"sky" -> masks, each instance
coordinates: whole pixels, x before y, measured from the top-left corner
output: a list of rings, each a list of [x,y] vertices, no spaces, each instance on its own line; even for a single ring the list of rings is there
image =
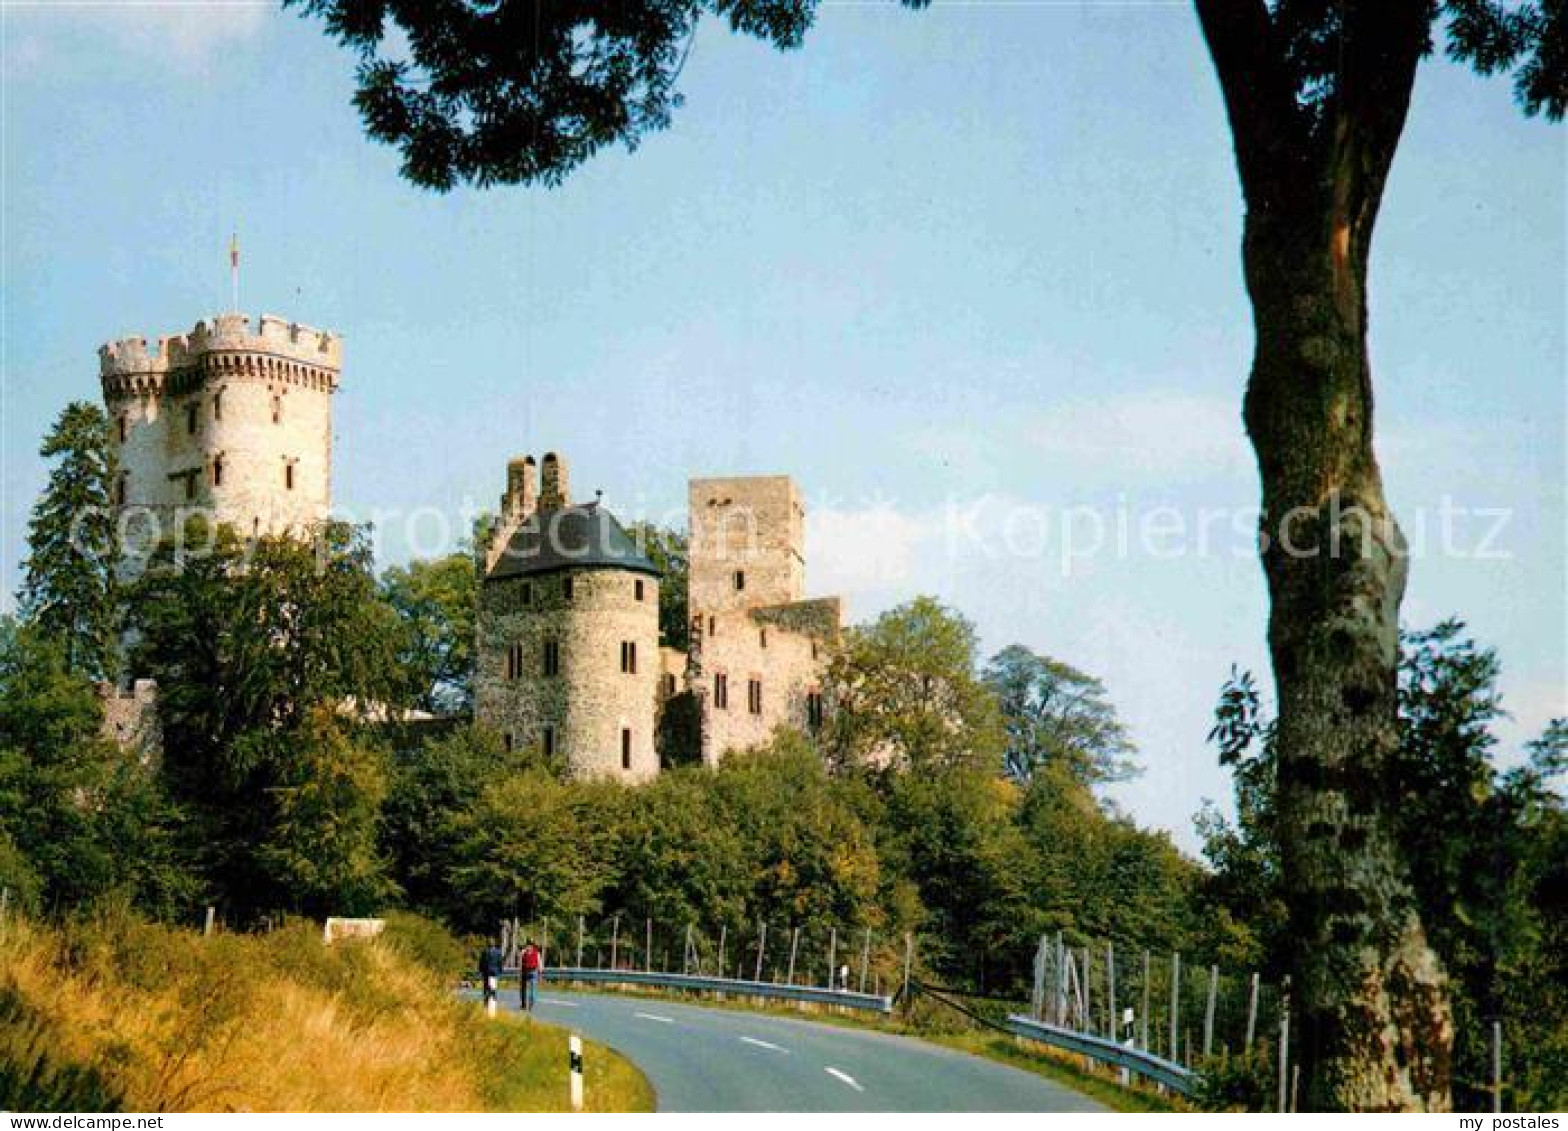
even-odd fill
[[[346,517],[375,520],[383,564],[441,550],[464,510],[494,504],[512,454],[563,452],[579,497],[600,489],[620,517],[679,521],[688,476],[790,473],[808,501],[808,590],[844,594],[853,621],[929,593],[973,619],[987,654],[1016,641],[1101,677],[1138,745],[1142,776],[1108,792],[1128,813],[1194,849],[1193,812],[1230,789],[1205,739],[1217,690],[1233,664],[1266,674],[1264,583],[1251,546],[1259,486],[1239,414],[1253,334],[1238,262],[1241,202],[1217,86],[1186,3],[968,3],[916,13],[878,4],[826,2],[804,49],[784,54],[705,24],[681,79],[686,105],[634,152],[606,151],[559,188],[426,193],[398,179],[396,153],[366,140],[351,104],[353,59],[299,15],[251,3],[5,3],[0,8],[0,282],[3,286],[0,567],[10,608],[30,505],[47,474],[36,446],[67,400],[98,397],[96,347],[113,337],[172,335],[229,306],[228,238],[239,230],[242,305],[342,333],[346,367],[335,405],[334,502]],[[1506,81],[1480,79],[1437,58],[1424,66],[1376,235],[1369,293],[1379,452],[1391,501],[1415,544],[1404,620],[1417,628],[1455,614],[1502,657],[1506,758],[1568,706],[1568,606],[1565,597],[1568,158],[1562,127],[1521,116]]]

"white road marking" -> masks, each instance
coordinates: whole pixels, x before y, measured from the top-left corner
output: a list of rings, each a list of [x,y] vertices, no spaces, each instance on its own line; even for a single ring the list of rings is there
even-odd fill
[[[568,1008],[578,1008],[580,1003],[553,998],[546,997],[542,997],[538,999],[540,1003],[545,1004]]]
[[[789,1050],[771,1042],[747,1036],[739,1036],[741,1042],[772,1051],[778,1052],[788,1055]]]
[[[643,1019],[666,1024],[674,1024],[674,1019],[669,1017],[642,1012],[636,1012],[634,1016]]]
[[[865,1089],[851,1076],[844,1072],[832,1066],[825,1066],[825,1072],[839,1080],[857,1092],[864,1092]]]

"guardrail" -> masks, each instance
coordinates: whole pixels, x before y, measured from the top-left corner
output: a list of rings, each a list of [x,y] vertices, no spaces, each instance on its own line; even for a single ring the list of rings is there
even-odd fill
[[[1108,1039],[1063,1028],[1020,1015],[1009,1015],[1004,1026],[1013,1035],[1090,1057],[1130,1071],[1162,1085],[1182,1095],[1192,1095],[1196,1085],[1196,1076],[1190,1069],[1146,1051],[1122,1045]]]
[[[887,1015],[892,1012],[892,998],[884,996],[812,986],[638,970],[570,967],[554,967],[544,970],[543,981],[646,986],[669,989],[796,1001],[837,1006]]]

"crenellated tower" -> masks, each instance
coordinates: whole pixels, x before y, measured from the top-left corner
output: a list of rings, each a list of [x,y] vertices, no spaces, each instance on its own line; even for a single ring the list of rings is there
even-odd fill
[[[160,338],[154,349],[141,337],[123,338],[100,347],[100,376],[118,470],[114,501],[130,511],[131,555],[142,549],[135,541],[172,528],[188,515],[204,514],[246,536],[300,529],[326,517],[331,505],[332,399],[341,373],[341,339],[337,335],[266,314],[254,326],[247,315],[224,314],[200,322],[187,334]]]

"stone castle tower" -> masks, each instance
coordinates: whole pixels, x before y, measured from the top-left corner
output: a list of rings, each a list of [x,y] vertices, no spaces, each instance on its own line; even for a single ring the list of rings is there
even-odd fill
[[[566,462],[551,452],[537,466],[531,456],[510,461],[500,523],[488,549],[479,602],[475,686],[475,716],[500,732],[509,748],[531,746],[574,775],[641,781],[655,776],[659,768],[654,729],[661,674],[658,621],[660,572],[607,509],[597,503],[572,503]]]
[[[264,314],[255,328],[244,314],[223,314],[199,323],[187,334],[160,338],[154,350],[143,337],[122,338],[100,347],[100,376],[120,475],[114,487],[116,504],[134,509],[130,540],[173,530],[186,514],[203,513],[247,536],[297,529],[326,517],[331,503],[332,398],[341,372],[341,340],[336,335]]]
[[[690,652],[658,646],[659,571],[602,505],[571,503],[564,461],[547,454],[539,465],[529,456],[509,462],[498,528],[487,550],[478,614],[475,718],[501,732],[509,747],[531,745],[573,775],[645,780],[657,774],[662,758],[716,764],[727,752],[767,742],[780,726],[811,732],[822,722],[821,674],[841,620],[838,599],[804,600],[804,508],[795,482],[784,476],[701,479],[690,481],[689,581]]]

